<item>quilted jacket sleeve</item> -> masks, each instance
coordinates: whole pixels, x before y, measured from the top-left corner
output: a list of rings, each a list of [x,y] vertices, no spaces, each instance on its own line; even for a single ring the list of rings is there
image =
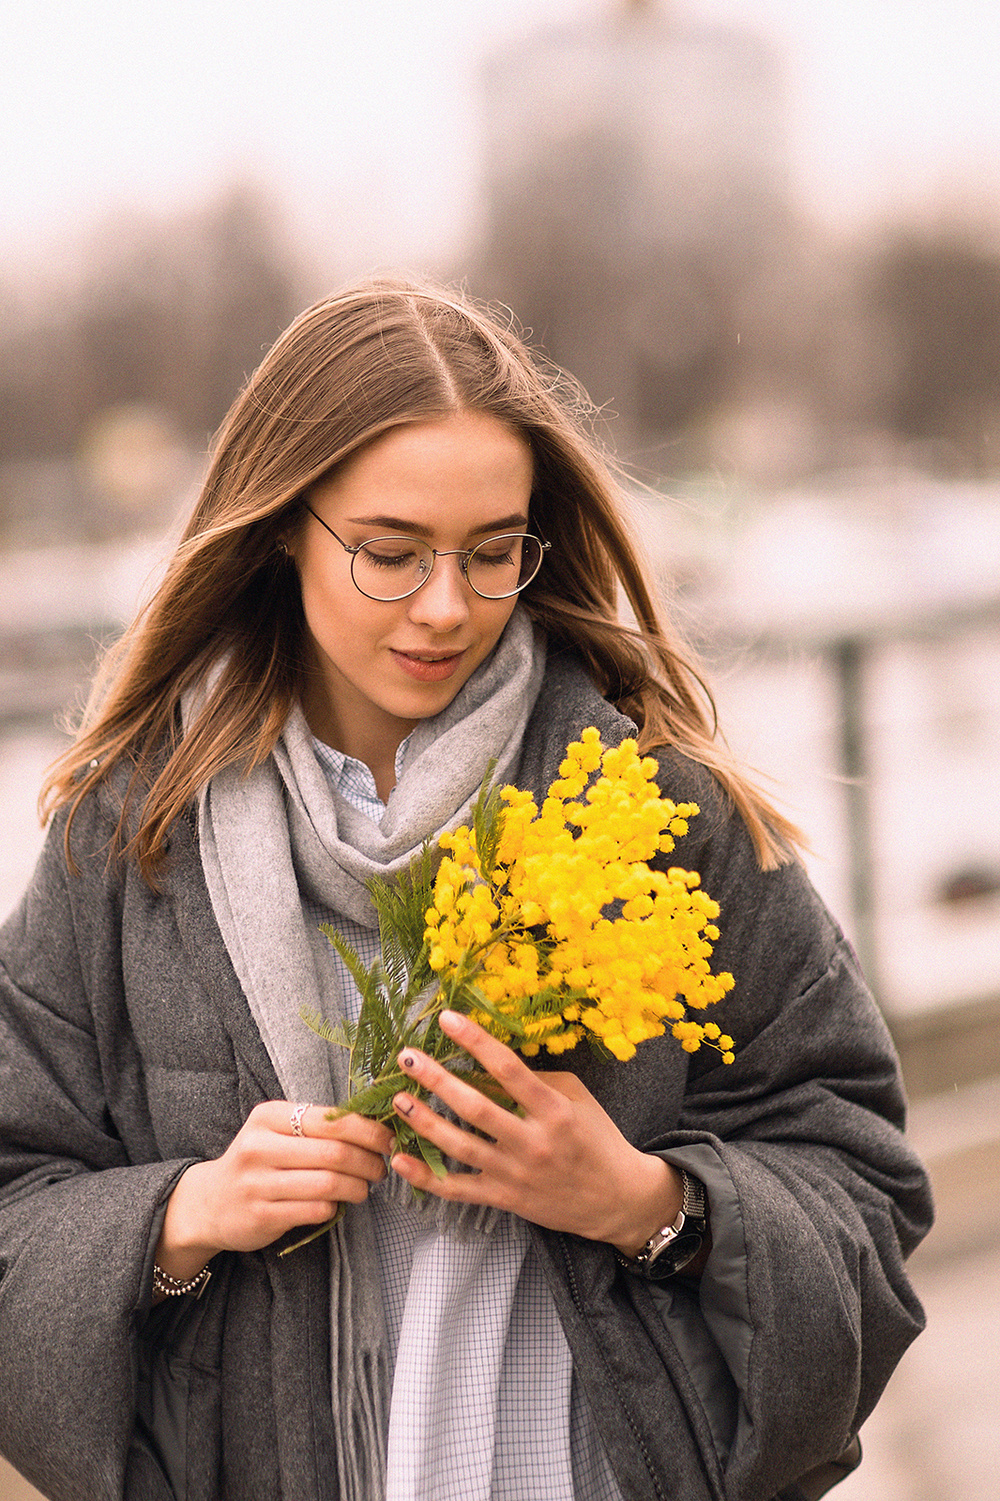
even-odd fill
[[[716,1247],[701,1283],[701,1305],[739,1388],[739,1418],[726,1472],[727,1495],[763,1497],[844,1450],[874,1405],[903,1351],[924,1324],[903,1262],[930,1226],[932,1213],[927,1177],[904,1137],[904,1105],[895,1051],[848,944],[797,863],[761,873],[742,822],[730,815],[703,774],[695,793],[703,809],[678,855],[701,872],[705,888],[721,902],[720,937],[712,967],[732,970],[737,986],[712,1016],[737,1042],[737,1062],[728,1067],[708,1048],[693,1056],[677,1130],[657,1145],[714,1162]]]
[[[111,1044],[108,1035],[121,1006],[120,894],[103,852],[85,860],[78,878],[67,875],[61,822],[56,822],[24,899],[0,932],[0,1340],[5,1378],[0,1383],[0,1449],[45,1494],[61,1501],[122,1496],[133,1424],[137,1328],[147,1313],[152,1254],[166,1200],[185,1163],[157,1161],[141,1104],[141,1077],[124,1043]],[[106,835],[92,809],[77,822],[84,847],[99,849]]]

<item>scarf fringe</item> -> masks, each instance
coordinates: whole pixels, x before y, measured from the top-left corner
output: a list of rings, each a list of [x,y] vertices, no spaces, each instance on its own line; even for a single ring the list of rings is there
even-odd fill
[[[405,1180],[391,1172],[379,1191],[388,1205],[399,1205],[416,1217],[422,1227],[433,1228],[437,1233],[447,1235],[459,1241],[468,1241],[492,1234],[504,1212],[491,1206],[448,1201],[429,1194],[416,1195]],[[458,1170],[458,1164],[448,1163],[449,1167]]]

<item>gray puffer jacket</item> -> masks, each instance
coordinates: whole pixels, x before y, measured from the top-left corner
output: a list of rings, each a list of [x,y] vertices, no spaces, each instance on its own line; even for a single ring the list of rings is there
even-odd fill
[[[177,822],[160,891],[153,892],[131,864],[107,864],[106,845],[116,819],[113,789],[105,788],[85,804],[72,829],[79,875],[68,874],[57,819],[27,894],[0,934],[0,1450],[53,1501],[337,1501],[326,1311],[329,1246],[322,1240],[282,1261],[276,1251],[217,1257],[206,1296],[150,1307],[151,1262],[167,1198],[187,1164],[223,1152],[255,1104],[281,1092],[216,925],[203,878],[193,817]],[[927,1178],[902,1137],[903,1104],[894,1049],[843,938],[796,863],[762,874],[745,831],[702,768],[669,751],[660,758],[664,791],[702,807],[672,859],[698,871],[722,909],[714,966],[733,971],[737,984],[714,1018],[737,1039],[737,1063],[726,1068],[711,1051],[685,1056],[670,1037],[645,1043],[628,1066],[566,1055],[632,1143],[689,1165],[709,1184],[714,1248],[698,1289],[655,1290],[619,1267],[609,1246],[538,1229],[534,1237],[583,1383],[626,1501],[764,1501],[820,1495],[923,1319],[902,1263],[931,1222]],[[518,785],[545,790],[569,740],[591,723],[612,743],[633,729],[593,688],[574,658],[553,656],[525,741]],[[152,1351],[165,1352],[169,1381],[148,1381]],[[166,1469],[157,1436],[169,1430],[180,1447]]]

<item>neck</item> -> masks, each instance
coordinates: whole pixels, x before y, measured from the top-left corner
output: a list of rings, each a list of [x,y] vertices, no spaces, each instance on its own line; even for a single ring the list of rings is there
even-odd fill
[[[333,710],[325,694],[311,694],[306,690],[301,699],[303,712],[310,730],[315,737],[345,755],[362,762],[371,770],[380,799],[386,803],[396,783],[395,761],[399,746],[414,728],[414,724],[388,717],[384,723],[354,724],[350,733]]]
[[[395,766],[395,752],[391,765],[379,767],[373,764],[370,760],[366,762],[372,772],[379,797],[383,803],[387,803],[390,795],[396,783]]]

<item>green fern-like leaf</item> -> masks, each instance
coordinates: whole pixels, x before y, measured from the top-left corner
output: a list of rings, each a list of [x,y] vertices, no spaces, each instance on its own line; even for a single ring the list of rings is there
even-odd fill
[[[332,1024],[319,1013],[304,1007],[300,1009],[300,1017],[311,1030],[322,1039],[331,1045],[343,1047],[350,1049],[353,1045],[353,1024],[343,1018]]]
[[[407,1011],[407,991],[401,991],[378,960],[372,967],[373,989],[371,999],[363,1002],[358,1023],[358,1047],[363,1054],[367,1071],[374,1076],[395,1065],[395,1058],[402,1045],[401,1038],[406,1025]]]
[[[491,879],[495,868],[503,829],[504,809],[500,791],[493,783],[497,762],[494,758],[488,763],[482,784],[472,809],[472,825],[481,869],[485,878]]]
[[[432,900],[435,862],[433,847],[426,841],[419,855],[415,857],[408,869],[392,882],[376,877],[367,884],[378,921],[383,966],[400,990],[408,986],[421,988],[426,981],[420,977],[426,962],[424,939],[425,913]]]
[[[345,964],[362,998],[362,1004],[377,994],[378,983],[375,973],[376,966],[366,967],[356,950],[335,927],[329,924],[323,923],[320,928]]]
[[[422,1137],[416,1136],[416,1143],[423,1158],[437,1178],[444,1179],[447,1175],[447,1168],[442,1153],[434,1144]]]
[[[406,1076],[397,1070],[393,1071],[366,1083],[353,1090],[347,1107],[350,1111],[379,1120],[385,1120],[393,1114],[392,1100],[399,1091],[405,1089],[410,1093],[414,1092],[413,1086]]]
[[[599,1037],[592,1033],[586,1033],[586,1041],[593,1055],[602,1062],[615,1063],[615,1056]]]
[[[513,1036],[522,1038],[525,1034],[525,1027],[521,1019],[501,1010],[488,1000],[483,992],[478,986],[469,985],[466,992],[473,998],[475,1007],[489,1017],[496,1023],[507,1030]]]

